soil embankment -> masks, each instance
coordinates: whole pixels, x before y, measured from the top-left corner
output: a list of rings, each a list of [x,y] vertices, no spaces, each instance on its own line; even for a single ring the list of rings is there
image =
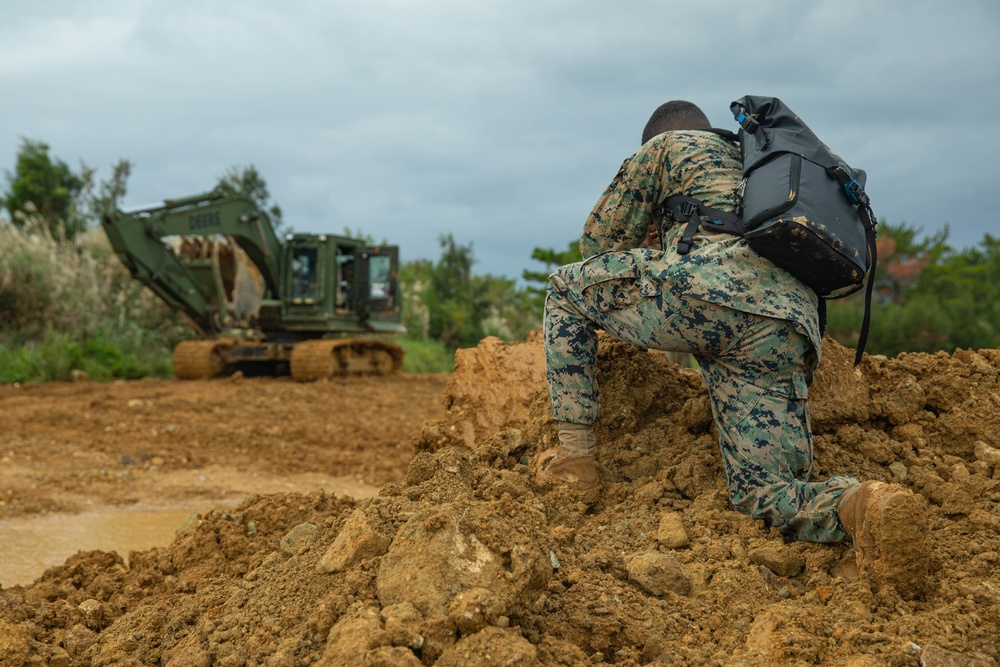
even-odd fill
[[[242,380],[200,383],[202,399],[190,402],[161,383],[129,383],[132,399],[108,398],[114,386],[32,388],[39,401],[20,403],[30,391],[0,388],[0,406],[56,421],[63,436],[26,436],[29,419],[2,434],[4,512],[79,509],[90,498],[129,502],[108,489],[154,485],[158,469],[184,470],[219,461],[206,451],[225,451],[236,470],[288,477],[317,471],[334,476],[357,475],[380,491],[362,500],[321,491],[256,494],[234,507],[205,512],[180,530],[172,545],[132,554],[127,567],[116,553],[82,552],[29,586],[0,589],[0,665],[380,665],[384,667],[430,665],[812,665],[997,665],[1000,651],[1000,350],[866,359],[853,369],[850,352],[827,340],[823,364],[810,391],[818,479],[837,474],[899,482],[924,495],[931,505],[933,558],[929,589],[915,601],[854,576],[850,546],[793,543],[729,508],[708,402],[697,374],[635,347],[602,340],[599,367],[604,413],[597,433],[607,484],[592,506],[533,483],[529,461],[554,441],[538,340],[510,347],[490,339],[460,354],[442,406],[417,414],[423,384],[401,377],[398,396],[342,410],[337,401],[361,392],[367,380],[340,394],[337,388]],[[34,437],[68,461],[26,459]],[[64,492],[30,494],[47,473],[63,483]],[[71,473],[73,453],[98,471],[93,477]],[[410,439],[378,435],[406,424]],[[116,403],[113,410],[94,416],[102,401]],[[230,496],[221,486],[210,497]]]

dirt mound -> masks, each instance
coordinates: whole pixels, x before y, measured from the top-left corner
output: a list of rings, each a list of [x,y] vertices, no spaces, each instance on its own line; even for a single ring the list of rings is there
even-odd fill
[[[545,361],[539,333],[535,331],[525,344],[506,345],[497,337],[487,337],[475,348],[456,350],[454,371],[445,389],[444,397],[448,415],[446,419],[429,421],[423,427],[419,443],[423,449],[434,450],[449,445],[460,445],[475,449],[476,443],[501,430],[522,425],[528,420],[530,407],[540,386],[545,383]]]
[[[449,413],[424,427],[404,479],[388,483],[371,500],[351,501],[320,493],[255,496],[233,510],[208,512],[182,529],[173,545],[132,555],[127,569],[115,553],[81,553],[34,584],[0,591],[0,665],[383,665],[774,665],[996,665],[1000,654],[1000,351],[867,358],[858,369],[851,366],[851,352],[828,340],[811,395],[819,479],[838,473],[904,484],[927,497],[931,508],[933,558],[930,589],[922,599],[904,602],[889,586],[878,590],[854,575],[849,546],[790,542],[730,508],[707,398],[696,373],[669,364],[663,355],[602,339],[598,370],[604,413],[597,435],[607,483],[600,500],[591,507],[535,485],[529,471],[531,457],[555,441],[542,370],[524,368],[524,359],[540,359],[538,340],[517,346],[486,341],[459,364],[448,390]]]

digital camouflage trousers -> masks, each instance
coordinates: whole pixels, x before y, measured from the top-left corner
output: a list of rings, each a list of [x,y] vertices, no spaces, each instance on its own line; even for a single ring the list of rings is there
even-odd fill
[[[599,417],[598,388],[595,373],[598,328],[623,341],[658,350],[691,353],[695,358],[708,388],[728,482],[730,500],[734,508],[777,528],[790,537],[817,542],[839,542],[847,538],[835,511],[842,492],[859,482],[851,477],[836,476],[821,482],[809,481],[814,458],[807,403],[808,381],[816,364],[816,353],[807,338],[788,321],[754,315],[686,296],[680,284],[656,284],[635,267],[642,254],[610,252],[556,270],[550,278],[544,312],[544,341],[548,380],[554,416],[560,422],[595,424]]]

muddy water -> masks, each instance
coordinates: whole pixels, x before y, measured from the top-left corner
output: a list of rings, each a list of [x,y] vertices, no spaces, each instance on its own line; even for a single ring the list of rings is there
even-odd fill
[[[129,552],[168,546],[173,540],[177,530],[193,511],[203,513],[215,507],[235,507],[245,496],[234,495],[211,506],[193,507],[182,509],[109,509],[78,514],[58,514],[17,518],[0,521],[0,587],[31,584],[48,568],[62,563],[78,551],[100,550],[118,552],[127,562]],[[334,477],[313,473],[263,480],[227,469],[208,468],[198,472],[201,480],[211,478],[217,485],[250,489],[258,493],[322,489],[335,495],[360,499],[373,497],[379,489],[352,476]],[[189,477],[192,471],[183,471]]]
[[[78,551],[98,550],[119,552],[126,561],[130,551],[138,551],[170,544],[179,528],[193,510],[153,510],[149,511],[121,510],[98,511],[71,515],[54,515],[0,521],[0,587],[30,584],[49,567],[64,563],[67,558]]]

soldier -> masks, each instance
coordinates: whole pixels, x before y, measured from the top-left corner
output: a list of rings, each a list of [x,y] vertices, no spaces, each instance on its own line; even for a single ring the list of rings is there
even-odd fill
[[[926,573],[928,557],[924,539],[927,520],[923,500],[902,487],[838,476],[822,481],[809,481],[813,455],[806,396],[822,350],[817,295],[794,277],[752,251],[740,236],[699,230],[687,255],[676,252],[683,224],[665,228],[657,239],[656,205],[674,194],[693,197],[712,207],[732,212],[734,192],[743,177],[739,148],[712,131],[706,115],[690,102],[672,101],[657,108],[644,128],[641,148],[626,160],[587,218],[580,246],[585,261],[560,267],[550,277],[544,315],[544,343],[553,413],[559,424],[560,447],[541,453],[535,463],[539,482],[564,484],[584,496],[601,486],[593,426],[600,417],[596,376],[597,329],[647,348],[693,354],[708,387],[733,506],[796,539],[818,542],[839,542],[852,537],[861,569],[893,585],[910,582],[914,573]],[[922,584],[919,575],[909,588],[915,595]]]

